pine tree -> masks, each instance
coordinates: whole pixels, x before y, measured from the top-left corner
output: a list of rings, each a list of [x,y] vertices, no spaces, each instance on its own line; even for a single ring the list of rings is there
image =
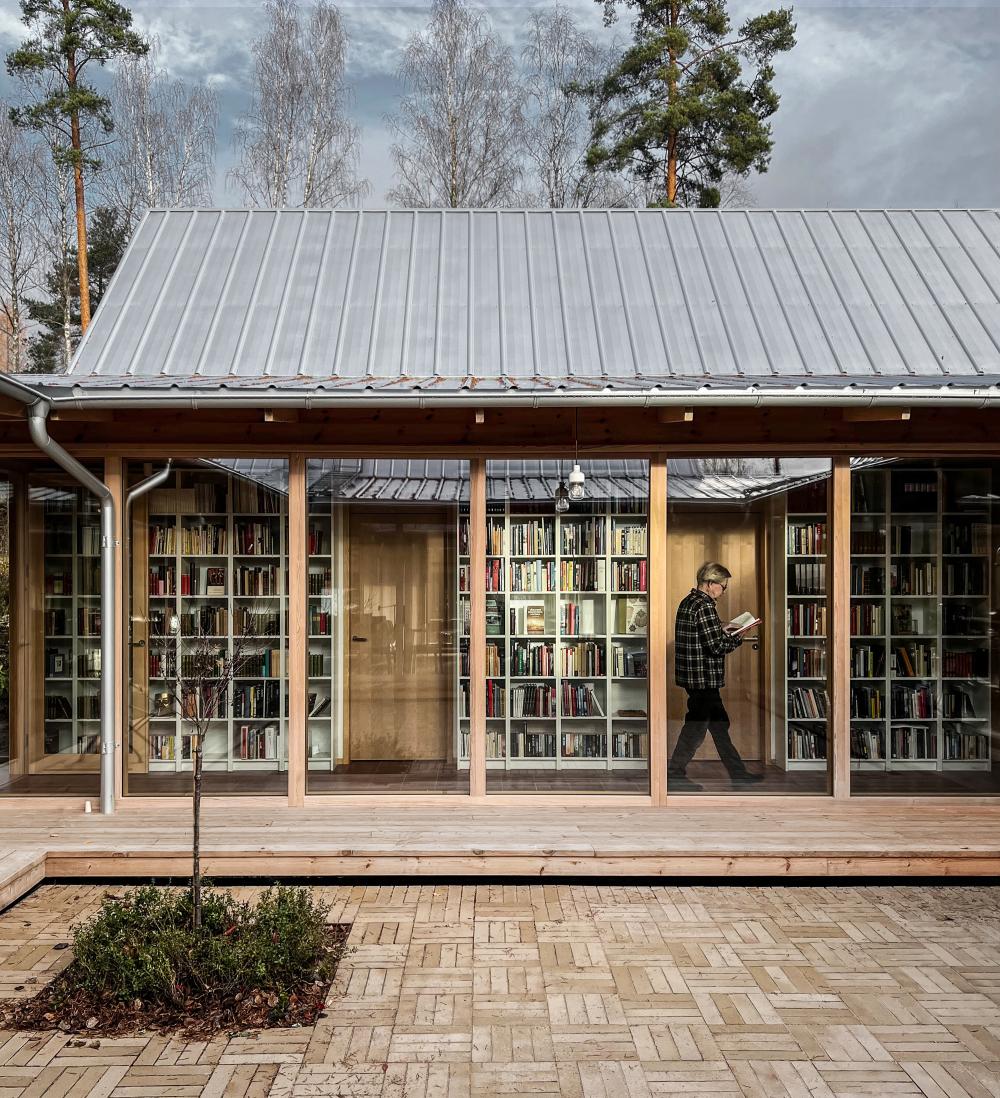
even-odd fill
[[[83,136],[88,124],[107,135],[113,128],[109,100],[84,80],[85,70],[93,61],[102,66],[116,57],[145,55],[149,47],[143,38],[131,29],[132,13],[114,0],[21,0],[22,20],[33,34],[6,58],[8,73],[25,81],[38,94],[34,103],[12,109],[9,116],[18,125],[46,134],[56,159],[73,170],[77,229],[77,250],[80,326],[85,333],[91,314],[84,173],[101,165]]]
[[[81,333],[79,284],[77,256],[73,250],[64,262],[55,262],[45,274],[46,300],[28,300],[28,316],[39,328],[29,346],[30,371],[35,372],[62,372],[67,368],[66,353],[66,325],[70,326],[70,343],[75,345]],[[127,231],[117,210],[109,207],[98,207],[93,212],[91,229],[88,242],[88,266],[92,302],[95,311],[123,255],[128,239]]]
[[[636,9],[633,43],[600,81],[590,85],[592,134],[588,158],[589,168],[626,172],[644,186],[654,205],[719,206],[722,177],[766,171],[773,143],[769,120],[780,102],[774,87],[773,57],[795,45],[795,27],[790,9],[776,9],[748,19],[734,32],[725,0],[596,0],[604,5],[606,25],[615,21],[619,5]]]

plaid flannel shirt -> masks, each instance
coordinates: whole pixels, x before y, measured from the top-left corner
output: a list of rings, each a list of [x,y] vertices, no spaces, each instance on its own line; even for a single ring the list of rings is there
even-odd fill
[[[689,689],[721,688],[725,681],[724,662],[727,654],[740,647],[743,638],[725,633],[713,599],[707,593],[693,588],[678,606],[675,628],[675,676],[677,685]]]

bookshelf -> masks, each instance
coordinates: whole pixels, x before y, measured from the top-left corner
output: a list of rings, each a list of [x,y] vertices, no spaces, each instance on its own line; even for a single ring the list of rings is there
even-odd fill
[[[179,713],[169,683],[179,665],[183,674],[196,645],[217,642],[221,653],[252,631],[247,660],[211,723],[204,744],[204,768],[217,771],[273,771],[287,768],[287,666],[287,512],[285,496],[253,480],[219,471],[180,469],[149,495],[146,555],[148,726],[147,766],[151,772],[188,770],[191,766],[191,743],[183,713],[204,702],[192,694],[182,699]]]
[[[333,500],[310,500],[307,524],[308,577],[307,582],[308,611],[307,616],[308,648],[307,671],[308,681],[307,704],[307,767],[312,771],[333,769],[343,756],[343,723],[340,693],[344,653],[340,611],[341,595],[344,589],[343,563],[343,508]]]
[[[486,753],[488,769],[644,769],[648,767],[648,725],[647,712],[648,528],[645,508],[587,502],[560,516],[551,505],[492,501],[487,508],[487,613]],[[458,571],[457,592],[462,632],[455,675],[459,705],[456,731],[459,766],[469,766],[469,514],[461,513],[457,533]]]
[[[100,613],[100,514],[96,501],[89,494],[71,490],[41,489],[43,556],[42,634],[44,639],[43,686],[43,756],[94,756],[100,753],[101,618]]]
[[[851,766],[856,770],[989,770],[991,766],[990,511],[991,476],[989,470],[891,465],[885,468],[857,470],[852,474],[851,571]]]
[[[785,600],[785,720],[776,737],[776,758],[789,770],[826,770],[828,737],[828,615],[827,558],[828,553],[827,480],[823,479],[790,491],[785,499],[783,588]]]

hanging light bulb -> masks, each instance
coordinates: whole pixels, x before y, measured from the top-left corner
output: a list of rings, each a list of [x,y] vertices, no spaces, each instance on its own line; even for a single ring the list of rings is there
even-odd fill
[[[579,463],[575,462],[568,478],[569,483],[568,494],[570,500],[579,501],[584,499],[586,495],[585,482],[585,475],[581,469]]]
[[[569,492],[564,481],[561,479],[555,493],[555,510],[559,513],[565,513],[570,509]]]
[[[569,483],[568,495],[570,500],[577,501],[582,501],[586,497],[585,476],[579,465],[579,410],[575,408],[574,415],[574,464],[568,479]]]

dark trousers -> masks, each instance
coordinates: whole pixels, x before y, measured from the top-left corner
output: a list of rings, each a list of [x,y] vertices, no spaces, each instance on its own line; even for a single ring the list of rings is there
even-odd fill
[[[746,767],[730,737],[730,721],[718,688],[687,689],[688,700],[685,721],[668,765],[668,775],[683,776],[687,766],[703,742],[707,732],[711,733],[717,751],[730,777],[745,775]]]

